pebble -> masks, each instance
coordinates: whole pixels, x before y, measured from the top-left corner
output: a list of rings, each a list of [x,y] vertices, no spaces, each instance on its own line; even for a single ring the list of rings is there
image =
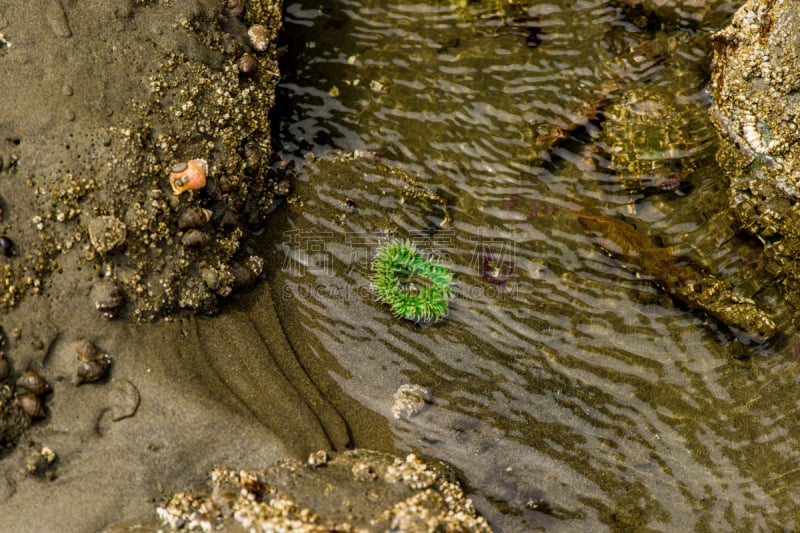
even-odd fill
[[[45,446],[38,450],[32,451],[26,458],[26,470],[29,475],[45,478],[51,480],[55,478],[55,473],[53,467],[57,457],[56,453],[49,446]]]
[[[45,17],[55,35],[62,38],[67,38],[71,37],[72,33],[70,29],[66,13],[60,0],[49,0],[47,7],[45,9]]]
[[[319,451],[310,454],[308,460],[308,464],[313,467],[318,467],[326,465],[328,460],[327,453],[325,450],[317,450]]]
[[[90,240],[97,253],[104,254],[119,246],[125,242],[127,231],[125,223],[113,216],[100,216],[91,220],[88,225],[88,229]]]
[[[265,52],[269,46],[269,33],[266,27],[262,25],[257,24],[250,27],[248,31],[248,36],[253,49],[258,52]]]

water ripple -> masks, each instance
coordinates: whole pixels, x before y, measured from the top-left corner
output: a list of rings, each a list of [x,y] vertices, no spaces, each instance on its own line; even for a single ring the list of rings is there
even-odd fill
[[[654,246],[670,246],[708,262],[729,277],[741,273],[747,252],[707,241],[725,198],[714,161],[715,135],[707,120],[703,73],[707,66],[707,34],[694,28],[666,33],[636,26],[637,19],[613,2],[582,0],[565,9],[559,3],[394,3],[390,0],[338,0],[322,11],[302,2],[287,5],[286,26],[293,66],[281,86],[293,111],[281,124],[283,148],[297,156],[296,204],[290,205],[286,233],[275,235],[277,255],[287,259],[273,274],[282,314],[346,393],[392,422],[396,446],[445,460],[460,470],[479,508],[498,530],[752,530],[796,525],[792,514],[800,495],[799,443],[794,428],[799,405],[793,392],[800,380],[799,341],[789,337],[750,351],[751,358],[738,361],[732,335],[711,318],[676,304],[654,285],[599,248],[577,220],[576,212],[589,208],[628,221],[655,236]],[[455,270],[457,296],[446,321],[423,327],[396,319],[369,292],[369,263],[378,245],[393,236],[411,238]],[[659,130],[632,118],[659,109],[675,110],[662,118],[660,130],[687,132],[652,157],[678,161],[693,186],[683,197],[658,188],[642,167],[649,154],[625,152],[643,136]],[[432,388],[434,403],[411,420],[393,420],[390,406],[395,389],[408,381]],[[550,151],[550,161],[541,162],[532,148],[540,127],[570,125],[570,138]],[[638,45],[668,47],[638,67],[626,52]],[[440,228],[443,212],[437,193],[452,213],[452,224]],[[597,116],[580,116],[586,103],[602,107]],[[731,11],[729,3],[714,6],[713,13]],[[318,159],[302,160],[308,150]]]

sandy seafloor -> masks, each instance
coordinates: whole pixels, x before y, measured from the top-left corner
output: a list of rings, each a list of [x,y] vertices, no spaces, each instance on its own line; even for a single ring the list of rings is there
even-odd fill
[[[6,339],[4,349],[16,375],[28,369],[41,373],[54,389],[45,399],[46,417],[34,423],[0,461],[0,531],[98,531],[117,522],[153,514],[156,503],[168,492],[205,485],[210,468],[220,463],[246,469],[266,466],[287,455],[301,458],[318,449],[343,449],[357,432],[364,447],[390,441],[385,420],[337,394],[338,389],[323,369],[314,368],[313,355],[294,350],[275,310],[267,280],[248,293],[228,298],[214,318],[180,313],[170,322],[134,323],[125,309],[113,321],[102,317],[95,308],[92,292],[102,266],[85,259],[87,241],[85,232],[75,246],[53,255],[37,255],[43,241],[59,237],[37,227],[45,209],[48,184],[87,167],[86,161],[115,164],[102,132],[133,119],[131,101],[147,96],[147,80],[167,55],[177,50],[196,58],[203,45],[191,40],[210,19],[219,21],[223,3],[210,0],[160,2],[125,0],[49,0],[33,3],[0,1],[0,156],[6,162],[0,173],[0,233],[14,241],[14,256],[0,258],[6,276],[44,258],[53,263],[35,271],[45,272],[0,318]],[[73,382],[77,362],[73,342],[84,336],[114,360],[109,375],[102,381],[76,387]],[[46,445],[58,455],[50,476],[38,477],[25,473],[26,457]],[[239,41],[244,41],[243,26],[222,25]],[[279,258],[266,257],[265,278]],[[115,179],[132,179],[123,170]],[[277,226],[285,214],[274,213]]]

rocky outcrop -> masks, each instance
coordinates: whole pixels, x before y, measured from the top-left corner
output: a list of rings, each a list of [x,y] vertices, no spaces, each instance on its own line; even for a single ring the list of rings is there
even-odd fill
[[[452,473],[444,465],[425,463],[412,454],[402,458],[371,450],[355,449],[330,456],[321,450],[310,455],[306,463],[289,458],[263,470],[243,470],[218,467],[211,472],[211,490],[204,493],[172,493],[157,510],[157,524],[154,516],[108,529],[105,533],[127,533],[148,528],[173,531],[265,531],[340,532],[400,531],[410,533],[424,533],[438,531],[465,531],[487,533],[492,531],[485,519],[479,516]]]
[[[714,35],[714,60],[711,86],[713,94],[712,119],[722,136],[718,160],[730,180],[729,207],[743,229],[758,238],[763,245],[767,269],[785,283],[788,302],[797,309],[800,304],[800,223],[800,128],[796,120],[800,112],[800,13],[795,2],[784,0],[750,0],[737,11],[729,26]]]
[[[247,237],[264,228],[269,215],[288,193],[288,185],[272,167],[269,116],[278,79],[276,36],[281,24],[281,1],[265,0],[243,1],[179,0],[172,2],[51,2],[42,11],[7,2],[0,6],[0,91],[4,104],[0,118],[0,312],[16,307],[24,298],[88,270],[117,285],[124,302],[114,314],[139,320],[166,318],[182,309],[212,314],[232,291],[251,286],[260,273],[260,257],[247,250]],[[184,169],[201,160],[202,175],[189,179]],[[210,214],[187,224],[184,217],[191,212]],[[80,306],[98,302],[74,302]]]

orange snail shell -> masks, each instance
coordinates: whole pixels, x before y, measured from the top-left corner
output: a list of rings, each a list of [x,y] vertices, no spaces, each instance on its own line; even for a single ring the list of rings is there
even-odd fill
[[[198,190],[205,186],[206,182],[206,175],[208,171],[208,163],[203,159],[194,159],[187,162],[174,165],[169,177],[169,181],[174,193],[179,194],[188,190]]]

